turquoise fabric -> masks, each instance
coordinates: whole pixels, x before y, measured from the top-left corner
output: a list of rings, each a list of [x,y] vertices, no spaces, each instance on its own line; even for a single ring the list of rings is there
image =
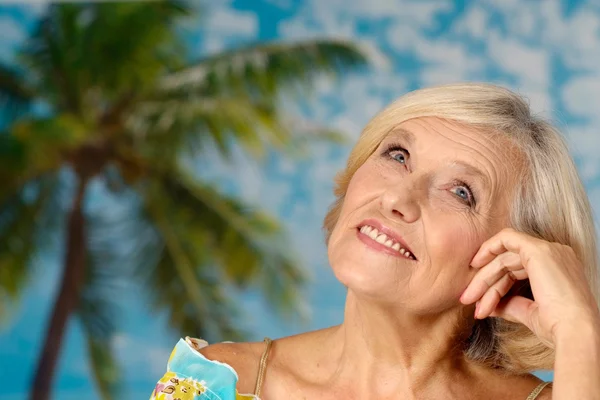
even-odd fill
[[[207,359],[197,350],[207,345],[205,341],[188,338],[180,339],[170,356],[167,366],[167,372],[158,382],[149,400],[260,400],[254,395],[241,395],[237,393],[236,387],[238,376],[235,370],[227,364]]]

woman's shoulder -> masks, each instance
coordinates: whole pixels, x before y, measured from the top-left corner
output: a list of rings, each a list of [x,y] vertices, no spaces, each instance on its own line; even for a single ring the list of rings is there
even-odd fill
[[[502,398],[513,398],[516,400],[551,400],[552,396],[552,382],[547,382],[532,374],[521,374],[515,375],[504,372],[498,375],[494,374],[494,379],[486,380],[492,392],[499,393],[503,393]]]
[[[188,338],[189,341],[195,344],[194,348],[207,359],[216,362],[227,365],[235,371],[238,377],[237,388],[240,393],[251,393],[254,391],[256,380],[258,373],[260,359],[266,347],[265,342],[222,342],[213,344],[209,344],[198,339]]]
[[[534,389],[534,392],[531,393],[530,396],[536,396],[531,398],[538,400],[551,400],[552,398],[552,382],[544,382],[540,384],[540,388],[541,390]]]

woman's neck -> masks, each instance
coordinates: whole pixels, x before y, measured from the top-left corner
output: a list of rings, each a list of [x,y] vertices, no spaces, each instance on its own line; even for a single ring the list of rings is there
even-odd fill
[[[461,344],[468,336],[470,320],[457,309],[433,316],[415,315],[400,309],[395,309],[357,298],[350,290],[346,304],[344,323],[330,331],[329,343],[333,352],[331,381],[341,385],[354,385],[353,391],[373,395],[373,390],[383,398],[386,392],[395,393],[401,388],[417,391],[429,386],[457,379],[459,374],[471,374],[475,366],[465,359]]]

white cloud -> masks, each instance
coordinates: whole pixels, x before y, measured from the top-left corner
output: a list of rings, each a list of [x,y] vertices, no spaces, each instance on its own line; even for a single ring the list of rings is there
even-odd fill
[[[508,33],[511,37],[527,41],[550,51],[567,65],[572,68],[596,71],[600,61],[600,20],[596,6],[589,2],[579,4],[576,9],[567,15],[563,11],[563,2],[556,0],[545,0],[542,6],[534,2],[522,2],[499,0],[491,0],[486,3],[501,14],[503,20],[507,23]]]
[[[40,16],[45,13],[49,6],[51,2],[51,0],[34,0],[30,2],[32,3],[28,3],[28,10],[30,11],[35,15]]]
[[[366,40],[374,35],[364,32],[359,32],[357,28],[360,22],[382,19],[393,19],[396,25],[409,25],[413,30],[430,28],[434,26],[435,18],[439,13],[447,11],[452,8],[452,2],[448,0],[416,1],[408,1],[372,0],[368,2],[357,0],[308,0],[303,3],[301,11],[292,18],[281,22],[279,26],[280,34],[290,37],[312,37],[319,35],[350,38]]]
[[[48,7],[51,3],[57,1],[49,0],[24,0],[18,1],[4,0],[0,0],[0,4],[16,4],[24,6],[27,12],[33,14],[33,16],[39,17],[41,14],[45,13]],[[63,0],[64,2],[69,1],[67,0]]]
[[[584,116],[595,120],[595,122],[600,122],[600,76],[596,75],[588,75],[573,78],[565,85],[562,91],[562,96],[566,109],[572,114],[578,116]]]
[[[285,10],[292,8],[294,4],[292,0],[264,0],[265,2],[276,6],[282,9],[287,9]]]
[[[427,40],[421,38],[415,45],[415,50],[421,61],[428,64],[421,70],[421,80],[424,86],[436,85],[461,81],[467,81],[474,80],[480,77],[485,66],[484,60],[482,56],[469,51],[466,45],[460,42],[445,40]]]
[[[597,219],[599,215],[600,217],[600,187],[594,187],[587,191],[590,202],[594,211],[594,215],[595,215]]]
[[[143,341],[139,338],[135,338],[123,333],[120,333],[113,336],[111,346],[116,354],[127,354],[126,359],[120,360],[129,371],[142,371],[149,376],[162,376],[166,370],[167,362],[173,348],[162,348]]]
[[[596,165],[598,158],[598,150],[600,147],[600,136],[598,132],[598,124],[597,122],[593,124],[579,125],[571,126],[565,135],[566,137],[572,152],[576,155],[585,157],[584,164],[588,173]],[[586,161],[588,157],[590,161]]]
[[[20,24],[19,24],[12,18],[8,16],[0,16],[0,60],[10,63],[10,62],[14,61],[15,53],[19,46],[22,45],[26,37],[27,33]]]
[[[279,23],[278,30],[280,37],[301,39],[321,37],[338,38],[350,38],[354,36],[355,28],[350,19],[341,19],[336,17],[336,13],[329,12],[328,14],[320,16],[318,19],[313,17],[312,14],[301,13],[296,17]]]
[[[587,157],[578,163],[578,170],[583,181],[587,182],[592,180],[600,175],[600,160],[589,157]],[[596,208],[600,213],[600,201],[596,201]],[[575,154],[579,154],[581,152],[572,152]],[[600,197],[597,198],[600,200]]]
[[[544,48],[527,46],[515,39],[500,36],[498,33],[494,32],[489,36],[488,49],[488,53],[492,62],[500,67],[505,71],[519,78],[521,84],[527,83],[536,86],[548,86],[549,82],[549,70],[550,66],[548,50]]]
[[[26,32],[21,25],[20,25],[12,18],[8,16],[0,16],[0,34],[4,42],[8,42],[12,45],[20,45],[26,37]]]
[[[482,40],[487,36],[489,19],[489,13],[483,8],[479,4],[475,4],[468,9],[461,18],[454,23],[454,32],[466,34],[473,38]]]
[[[569,67],[593,70],[597,70],[600,59],[600,38],[599,33],[600,21],[597,13],[585,6],[580,7],[571,15],[567,17],[562,14],[560,4],[556,1],[551,1],[547,6],[542,8],[540,12],[544,22],[541,34],[545,42],[556,49],[556,53]]]
[[[202,40],[199,41],[197,50],[201,54],[218,52],[230,47],[232,43],[242,40],[246,42],[254,40],[258,34],[258,19],[256,13],[236,10],[230,7],[227,2],[219,2],[213,7],[207,8],[208,14],[200,14],[199,17],[186,20],[182,27],[189,33],[200,32]]]
[[[224,36],[243,36],[247,38],[256,36],[258,29],[257,17],[253,12],[234,11],[231,9],[226,9],[218,8],[209,14],[207,30],[211,33],[220,34]]]
[[[422,36],[420,32],[412,26],[407,24],[397,23],[392,25],[388,30],[387,35],[387,40],[392,47],[393,48],[398,51],[406,51],[415,47],[415,43],[421,40]]]

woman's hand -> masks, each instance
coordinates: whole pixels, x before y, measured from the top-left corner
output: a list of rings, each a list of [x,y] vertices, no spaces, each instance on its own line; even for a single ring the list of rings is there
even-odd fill
[[[465,304],[477,303],[475,318],[482,319],[490,316],[499,317],[524,324],[538,336],[547,346],[554,347],[561,332],[591,326],[600,329],[600,312],[585,275],[583,267],[571,247],[539,239],[507,227],[483,243],[471,263],[471,267],[479,269],[459,300]],[[504,297],[516,281],[529,279],[535,301],[520,296]]]

